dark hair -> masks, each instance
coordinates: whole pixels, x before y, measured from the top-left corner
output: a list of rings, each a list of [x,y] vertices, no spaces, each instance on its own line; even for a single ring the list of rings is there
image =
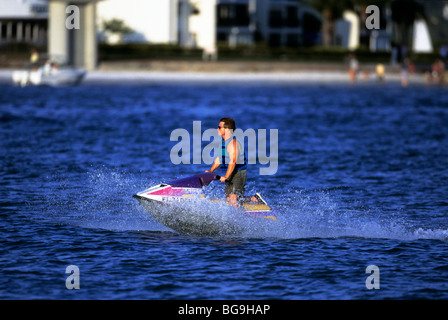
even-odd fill
[[[219,120],[224,123],[224,127],[230,129],[235,130],[236,128],[235,121],[233,119],[226,117],[223,118]]]

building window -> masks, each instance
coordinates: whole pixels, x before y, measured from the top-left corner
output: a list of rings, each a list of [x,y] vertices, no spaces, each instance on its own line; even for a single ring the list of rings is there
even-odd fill
[[[287,8],[286,14],[287,12],[286,22],[286,26],[292,28],[299,27],[298,12],[297,7],[289,6]]]
[[[269,26],[272,28],[281,28],[283,25],[282,14],[281,10],[271,10],[269,13]]]
[[[244,27],[249,25],[250,21],[248,9],[248,5],[240,4],[218,4],[217,9],[217,23],[218,27],[230,27],[239,26]]]

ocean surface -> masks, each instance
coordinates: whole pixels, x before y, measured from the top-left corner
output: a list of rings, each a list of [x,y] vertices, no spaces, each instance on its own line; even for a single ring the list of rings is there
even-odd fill
[[[216,80],[211,82],[119,84],[87,83],[77,87],[28,87],[0,86],[0,299],[287,299],[448,299],[448,89],[413,84],[403,89],[398,83],[348,85],[247,82],[221,82]],[[243,234],[232,236],[200,237],[176,233],[156,221],[132,196],[149,186],[209,169],[209,164],[172,164],[169,152],[177,142],[169,139],[174,129],[182,128],[193,133],[193,121],[201,121],[201,131],[217,127],[220,117],[232,116],[240,129],[278,129],[278,171],[273,175],[259,175],[260,163],[252,164],[248,170],[247,194],[260,192],[271,206],[279,212],[278,222],[262,230],[248,226]],[[218,195],[223,195],[223,185],[215,181],[209,188]]]

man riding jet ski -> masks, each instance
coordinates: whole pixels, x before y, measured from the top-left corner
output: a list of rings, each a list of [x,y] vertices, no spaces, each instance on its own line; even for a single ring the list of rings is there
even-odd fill
[[[230,118],[221,118],[218,127],[219,134],[222,138],[221,156],[217,156],[211,168],[203,173],[157,185],[134,195],[156,220],[177,231],[197,234],[234,233],[241,228],[241,216],[263,218],[273,221],[277,220],[271,209],[258,193],[252,197],[244,197],[246,179],[247,159],[243,147],[233,134],[235,128],[235,121]],[[212,199],[206,198],[202,188],[209,185],[214,179],[225,183],[225,194],[226,200]],[[211,173],[220,167],[225,170],[225,175],[221,176]],[[209,206],[213,203],[225,206],[222,208]],[[232,214],[235,210],[239,213],[236,216]],[[160,205],[164,205],[165,210],[161,209]],[[200,206],[205,204],[205,208]]]

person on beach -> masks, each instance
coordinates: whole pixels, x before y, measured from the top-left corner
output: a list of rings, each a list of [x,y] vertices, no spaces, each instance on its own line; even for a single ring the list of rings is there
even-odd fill
[[[354,83],[356,82],[357,72],[358,74],[359,68],[359,64],[354,54],[350,54],[349,57],[348,64],[349,62],[349,77],[351,82]]]
[[[206,172],[212,172],[220,167],[226,170],[226,174],[220,178],[220,182],[225,182],[225,195],[230,204],[237,207],[239,206],[239,201],[245,201],[244,194],[247,176],[247,159],[241,144],[234,135],[234,132],[236,128],[235,121],[230,118],[226,117],[221,119],[218,128],[219,135],[222,137],[222,152],[221,156],[217,156],[210,170],[206,170]],[[250,200],[255,202],[259,202],[255,195]]]
[[[384,65],[380,63],[381,64],[377,64],[376,68],[376,72],[377,78],[379,82],[383,82],[384,81],[385,69]]]
[[[34,48],[32,48],[30,58],[30,62],[33,67],[37,67],[38,65],[39,60],[39,56],[38,51]]]
[[[445,75],[445,66],[442,60],[441,59],[437,59],[432,66],[432,74],[433,80],[435,84],[444,85]]]

